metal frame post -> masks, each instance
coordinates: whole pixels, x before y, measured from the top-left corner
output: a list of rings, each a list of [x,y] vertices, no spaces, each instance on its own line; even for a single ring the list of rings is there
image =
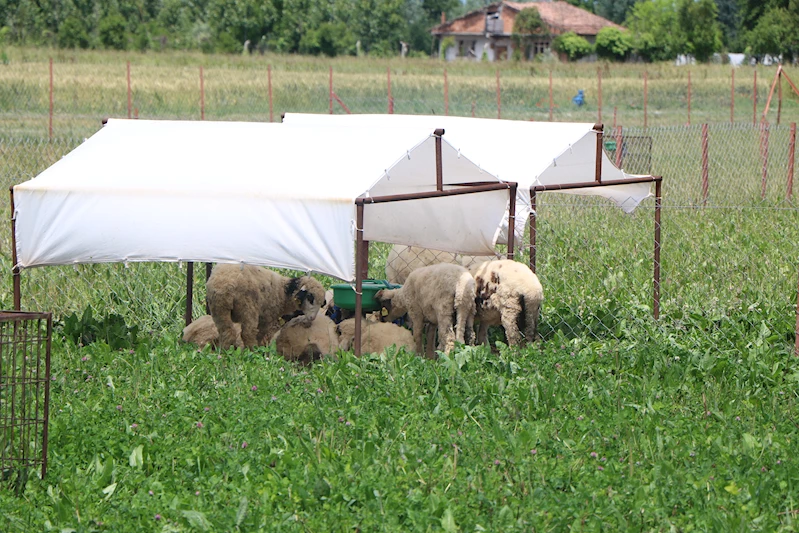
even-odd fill
[[[435,141],[435,153],[436,161],[435,159],[436,169],[436,190],[443,191],[443,179],[442,156],[442,142],[441,138],[444,133],[444,129],[437,129],[434,131]]]
[[[515,183],[510,187],[509,208],[507,244],[507,259],[514,259],[515,232],[515,228],[516,196],[518,187]]]
[[[363,264],[364,250],[364,241],[363,237],[364,223],[364,204],[356,202],[356,269],[355,292],[355,320],[354,343],[354,353],[356,357],[361,357],[362,323],[362,287],[363,277],[361,265]]]
[[[18,260],[16,246],[15,218],[16,220],[13,185],[10,189],[11,233],[12,261],[13,304],[14,310],[19,311],[21,310],[21,285],[20,270],[18,264]]]
[[[530,234],[529,257],[530,269],[536,274],[537,232],[537,194],[533,186],[530,190],[531,206],[531,211],[529,220]]]
[[[187,262],[187,268],[186,281],[187,285],[186,294],[186,300],[184,316],[185,324],[187,326],[191,324],[193,311],[193,290],[194,268],[194,262]]]
[[[595,124],[593,129],[597,134],[596,143],[595,166],[595,180],[597,183],[601,183],[601,177],[602,159],[604,128],[602,123]]]
[[[661,221],[662,199],[662,178],[656,179],[655,207],[654,222],[655,226],[654,231],[654,261],[653,284],[653,316],[655,320],[659,319],[660,313],[660,274],[661,252]]]

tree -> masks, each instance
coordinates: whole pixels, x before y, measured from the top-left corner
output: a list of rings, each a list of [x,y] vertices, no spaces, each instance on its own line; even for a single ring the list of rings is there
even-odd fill
[[[573,32],[567,32],[556,37],[553,42],[553,49],[558,52],[565,54],[569,60],[573,61],[593,53],[593,47],[586,39]]]
[[[548,28],[541,17],[537,8],[532,7],[522,9],[516,16],[513,23],[513,31],[512,38],[515,44],[514,54],[518,51],[521,55],[521,49],[526,48],[531,40],[535,36],[544,36],[548,35]],[[529,57],[525,50],[523,57]]]
[[[596,52],[599,57],[614,60],[622,61],[628,57],[632,49],[632,39],[627,31],[614,27],[608,26],[600,30],[597,35],[595,46]]]
[[[614,22],[618,24],[622,24],[633,6],[640,2],[640,0],[596,0],[595,12],[596,14]]]
[[[718,10],[718,20],[722,30],[723,36],[723,43],[728,50],[744,49],[739,42],[740,12],[738,0],[715,0]]]
[[[795,29],[799,21],[799,17],[784,8],[771,8],[758,20],[756,27],[747,34],[745,39],[753,55],[760,59],[765,55],[782,56],[783,61],[789,61],[796,57],[799,50],[799,40]]]
[[[683,52],[690,54],[698,61],[707,62],[715,52],[721,51],[723,45],[721,29],[717,19],[719,10],[713,0],[679,0],[678,11],[678,21],[685,45]]]
[[[59,47],[64,48],[82,48],[84,49],[89,47],[89,37],[81,20],[75,16],[70,16],[65,19],[60,26],[58,31],[57,40]]]
[[[628,29],[631,38],[633,52],[646,61],[662,61],[675,59],[680,48],[677,16],[673,0],[652,0],[636,4],[630,12],[624,24]]]
[[[123,50],[127,48],[127,37],[125,20],[120,14],[111,14],[102,18],[98,24],[98,37],[101,44],[106,48],[118,50]]]

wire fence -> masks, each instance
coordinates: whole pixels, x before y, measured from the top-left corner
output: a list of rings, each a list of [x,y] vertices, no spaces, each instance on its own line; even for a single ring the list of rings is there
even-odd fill
[[[269,121],[279,121],[282,112],[430,114],[547,121],[602,122],[609,128],[624,126],[650,127],[729,123],[758,124],[769,100],[768,121],[779,125],[794,122],[799,114],[799,96],[789,88],[783,93],[782,76],[776,77],[777,67],[688,66],[684,67],[648,65],[557,66],[535,63],[474,64],[429,62],[362,65],[353,61],[334,64],[271,61],[270,57],[254,56],[235,62],[203,66],[195,60],[179,62],[77,62],[68,58],[19,60],[4,66],[0,86],[0,123],[5,134],[54,137],[85,136],[95,131],[103,117]],[[581,90],[584,98],[575,98]]]

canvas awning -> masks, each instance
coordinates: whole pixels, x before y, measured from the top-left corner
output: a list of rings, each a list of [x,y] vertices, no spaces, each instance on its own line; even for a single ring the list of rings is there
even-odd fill
[[[519,183],[516,232],[523,231],[525,218],[529,215],[530,197],[529,188],[538,185],[564,185],[594,181],[596,172],[597,132],[592,123],[537,122],[445,116],[411,115],[336,115],[285,113],[283,123],[290,126],[339,127],[343,126],[385,128],[416,126],[440,127],[445,129],[447,139],[470,156],[475,163],[500,179]],[[601,196],[609,199],[626,212],[631,213],[643,199],[651,196],[650,183],[627,184],[565,190],[563,193]],[[609,181],[641,177],[626,173],[614,165],[602,149],[601,170],[601,181]]]
[[[323,273],[348,281],[354,280],[355,198],[430,191],[436,189],[435,129],[422,124],[384,128],[290,128],[280,124],[228,122],[111,120],[92,137],[33,179],[13,187],[17,268],[85,263],[153,261],[243,263]],[[364,240],[405,243],[469,254],[493,254],[499,227],[509,202],[507,189],[466,195],[365,205]],[[444,190],[462,187],[449,184],[495,183],[499,180],[470,160],[468,150],[449,142],[446,132],[441,142]]]

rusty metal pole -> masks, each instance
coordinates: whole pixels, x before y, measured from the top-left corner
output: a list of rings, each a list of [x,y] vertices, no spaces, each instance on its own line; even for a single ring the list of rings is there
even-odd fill
[[[394,104],[392,95],[391,90],[391,78],[390,67],[387,67],[387,77],[388,99],[388,114],[393,114],[394,110]]]
[[[329,114],[333,115],[333,70],[331,65],[329,68]]]
[[[268,95],[269,111],[270,123],[273,122],[273,102],[272,83],[271,68],[271,64],[267,67],[268,81]]]
[[[615,127],[616,135],[616,165],[620,170],[622,167],[623,145],[623,135],[622,126],[617,126],[619,127]]]
[[[501,120],[501,95],[500,74],[499,69],[496,69],[496,84],[497,106],[497,118]]]
[[[516,199],[517,189],[518,185],[515,183],[510,186],[509,209],[507,245],[507,259],[514,259],[515,229]]]
[[[49,138],[52,139],[53,135],[53,111],[54,107],[53,88],[53,62],[52,57],[49,60]]]
[[[656,320],[659,319],[660,311],[660,286],[661,226],[662,194],[662,178],[656,181],[655,219],[654,238],[654,262],[653,285],[653,315]]]
[[[778,83],[778,102],[777,121],[777,125],[779,125],[781,120],[782,98],[782,86],[781,65],[778,71],[779,80]]]
[[[435,139],[436,175],[436,190],[441,191],[443,190],[443,179],[442,156],[442,142],[441,137],[444,133],[444,129],[436,129],[434,132]]]
[[[603,151],[603,125],[599,123],[594,125],[594,130],[597,134],[596,144],[595,163],[595,180],[597,183],[601,183],[602,155]]]
[[[734,67],[731,71],[731,94],[730,117],[730,123],[734,123],[735,91],[735,71]]]
[[[354,353],[356,357],[361,357],[362,323],[362,283],[363,279],[361,265],[362,265],[364,250],[363,228],[364,220],[364,204],[356,204],[356,269],[355,292],[355,321],[354,344]]]
[[[131,85],[130,62],[131,61],[127,61],[127,103],[128,119],[132,119],[132,102]]]
[[[46,341],[45,364],[44,396],[43,417],[43,427],[42,440],[43,444],[42,451],[42,465],[41,476],[43,480],[46,475],[47,467],[47,462],[48,440],[49,432],[48,428],[49,424],[49,408],[50,392],[51,370],[51,357],[52,325],[52,313],[46,313],[47,317],[47,334]]]
[[[795,334],[795,342],[794,355],[799,357],[799,286],[798,284],[797,301],[796,319]]]
[[[15,207],[13,186],[9,186],[10,194],[11,228],[12,265],[13,300],[13,308],[17,311],[21,310],[21,287],[20,270],[18,266],[18,261],[16,244],[15,221],[16,217],[15,212]]]
[[[208,279],[210,278],[212,271],[212,263],[207,262],[206,264],[205,262],[206,272],[205,278],[206,286],[207,286]],[[205,307],[206,311],[206,314],[210,314],[210,307],[206,297],[206,303]]]
[[[448,81],[447,70],[445,67],[444,72],[444,98],[445,112],[445,116],[449,116],[449,100]]]
[[[204,120],[205,116],[204,80],[203,67],[201,64],[200,69],[200,98],[201,116],[201,120]]]
[[[552,71],[550,68],[549,75],[549,122],[553,121],[553,86]]]
[[[597,67],[598,96],[598,118],[597,122],[600,123],[602,122],[602,82],[601,69]]]
[[[194,262],[187,262],[187,270],[186,279],[187,283],[186,296],[186,300],[184,316],[185,325],[187,326],[191,324],[193,311],[193,291],[194,269]]]
[[[787,189],[786,198],[790,200],[792,197],[792,193],[794,173],[796,138],[796,122],[791,123],[789,137],[788,167]]]
[[[707,204],[709,192],[709,147],[708,124],[702,124],[701,135],[702,157],[701,161],[702,167],[702,180],[701,184],[702,194],[702,201],[703,205]]]
[[[530,235],[529,256],[530,268],[534,274],[536,271],[536,263],[537,241],[537,199],[534,187],[530,188],[531,207],[530,220],[529,218]]]

